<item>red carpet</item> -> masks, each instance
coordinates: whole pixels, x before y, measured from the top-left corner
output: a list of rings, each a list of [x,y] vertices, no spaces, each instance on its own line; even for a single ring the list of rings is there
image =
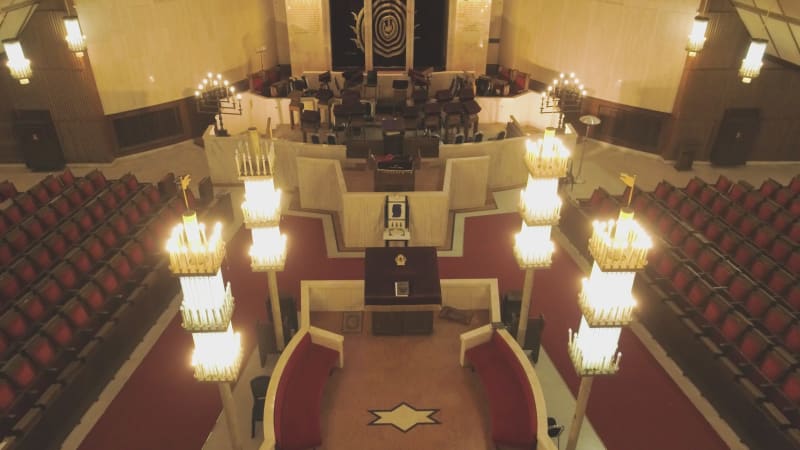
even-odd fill
[[[190,365],[191,337],[181,327],[178,316],[170,324],[82,444],[81,450],[200,449],[221,410],[217,387],[194,382]],[[622,368],[617,375],[595,380],[589,404],[589,418],[608,449],[725,449],[725,445],[633,334],[625,331],[621,338]],[[464,258],[440,258],[440,277],[445,278],[498,278],[501,292],[521,288],[523,274],[517,266],[512,253],[513,235],[519,230],[520,220],[516,213],[466,219]],[[557,368],[576,395],[579,381],[566,354],[567,329],[577,327],[580,316],[577,305],[580,271],[563,250],[557,250],[552,269],[536,272],[531,315],[544,314],[547,319],[542,342]],[[283,219],[281,228],[288,237],[288,256],[286,270],[278,275],[280,290],[298,298],[301,279],[362,279],[364,259],[327,259],[320,220],[288,216]],[[226,281],[235,278],[232,283],[236,304],[234,327],[242,333],[245,355],[254,348],[254,322],[266,317],[266,274],[253,274],[249,266],[249,232],[243,230],[229,243],[227,265],[223,269]]]

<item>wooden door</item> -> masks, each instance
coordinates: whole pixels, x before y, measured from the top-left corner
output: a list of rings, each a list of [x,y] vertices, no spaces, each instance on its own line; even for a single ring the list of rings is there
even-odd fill
[[[710,157],[711,163],[716,166],[733,166],[744,165],[753,149],[760,126],[760,110],[753,108],[744,108],[740,109],[726,109]]]
[[[65,161],[58,135],[56,131],[49,110],[16,110],[14,128],[21,152],[28,168],[34,171],[51,171],[63,169],[65,165]]]

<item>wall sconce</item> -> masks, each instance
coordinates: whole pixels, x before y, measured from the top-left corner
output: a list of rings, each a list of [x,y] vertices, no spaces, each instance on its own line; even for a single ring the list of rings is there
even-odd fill
[[[11,39],[2,41],[8,60],[7,65],[13,78],[17,79],[21,85],[25,85],[29,84],[32,73],[30,62],[25,56],[19,40]]]
[[[79,21],[77,16],[65,16],[63,19],[66,30],[66,39],[70,51],[74,52],[77,56],[82,57],[86,49],[86,44],[85,37],[82,32]]]
[[[689,39],[686,45],[686,49],[690,57],[696,56],[698,52],[702,50],[706,39],[705,35],[709,21],[709,18],[699,15],[694,18],[692,29],[689,35]]]
[[[742,82],[748,84],[756,77],[760,75],[760,70],[763,64],[762,60],[767,46],[768,41],[765,39],[759,39],[757,38],[752,40],[745,58],[743,59],[742,64],[739,70],[739,75],[742,79]]]

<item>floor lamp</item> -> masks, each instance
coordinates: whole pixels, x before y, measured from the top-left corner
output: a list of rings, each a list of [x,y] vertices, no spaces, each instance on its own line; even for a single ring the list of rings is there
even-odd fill
[[[620,212],[618,219],[593,223],[593,233],[589,242],[589,250],[594,259],[591,276],[582,280],[583,285],[578,301],[582,314],[580,325],[576,334],[569,330],[568,351],[576,372],[581,378],[574,416],[570,425],[566,450],[575,450],[585,414],[594,377],[600,375],[611,375],[618,372],[621,354],[618,350],[618,342],[622,327],[631,323],[635,303],[631,290],[636,273],[646,266],[648,252],[653,243],[646,232],[633,218],[633,210],[625,206]]]
[[[270,141],[263,143],[255,127],[249,127],[247,134],[247,140],[240,143],[235,152],[235,162],[239,179],[243,181],[245,186],[245,198],[242,204],[242,208],[245,226],[251,229],[253,244],[250,251],[251,267],[254,272],[266,272],[268,277],[269,297],[276,343],[278,350],[283,350],[285,343],[280,301],[276,274],[284,269],[286,260],[286,237],[280,233],[279,225],[281,214],[281,191],[275,188],[269,152]]]
[[[595,116],[591,115],[584,115],[579,118],[579,121],[585,125],[586,125],[586,133],[584,137],[581,149],[581,154],[579,160],[578,169],[573,179],[573,184],[581,184],[586,181],[580,178],[582,171],[583,162],[585,155],[585,149],[590,133],[592,127],[601,123],[601,119]]]
[[[526,143],[525,162],[529,173],[526,188],[520,192],[519,212],[522,218],[521,230],[515,237],[514,254],[520,268],[525,271],[517,336],[517,343],[524,345],[531,299],[535,269],[550,267],[554,246],[550,238],[552,226],[558,224],[560,217],[561,200],[558,194],[558,179],[566,175],[570,153],[555,136],[555,129],[550,127],[545,130],[544,138],[539,140],[535,144],[529,139]]]
[[[225,255],[225,244],[221,236],[221,224],[217,223],[210,235],[206,234],[205,224],[199,223],[195,212],[189,208],[186,193],[190,179],[188,175],[180,179],[187,209],[182,218],[182,222],[174,228],[167,244],[170,261],[169,270],[179,278],[183,295],[180,309],[183,328],[192,334],[195,348],[192,357],[194,376],[198,381],[218,383],[233,450],[242,450],[242,441],[238,431],[238,421],[230,384],[237,380],[242,362],[242,354],[239,333],[234,333],[231,323],[234,306],[234,299],[231,293],[230,283],[224,284],[221,272],[221,265]]]

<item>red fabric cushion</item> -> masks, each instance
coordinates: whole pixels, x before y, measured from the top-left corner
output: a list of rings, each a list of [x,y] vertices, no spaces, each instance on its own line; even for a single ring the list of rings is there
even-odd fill
[[[44,271],[50,268],[53,263],[52,256],[47,248],[42,246],[33,251],[31,254],[31,258],[34,260],[37,267],[40,271]]]
[[[23,285],[27,285],[33,282],[37,278],[38,272],[31,261],[27,258],[21,258],[14,264],[13,271]]]
[[[44,186],[40,183],[31,188],[29,192],[37,203],[40,205],[43,205],[49,202],[50,198],[50,194]]]
[[[310,335],[306,334],[290,357],[280,381],[276,396],[275,413],[276,444],[283,450],[302,450],[321,445],[320,411],[323,392],[330,371],[338,360],[338,353],[334,351],[311,342]]]
[[[73,325],[77,328],[84,328],[88,326],[90,321],[89,315],[85,308],[78,302],[75,302],[68,306],[65,312],[66,315]]]
[[[787,398],[795,404],[800,404],[800,373],[794,372],[788,376],[782,387],[782,389]]]
[[[16,205],[10,205],[2,212],[5,218],[7,223],[12,224],[17,224],[21,223],[24,217],[24,214],[20,207]]]
[[[3,300],[11,300],[17,297],[21,292],[21,286],[18,279],[13,275],[9,273],[0,274],[0,297]]]
[[[784,309],[776,307],[777,308],[770,308],[766,313],[763,320],[763,324],[771,334],[777,336],[782,334],[792,320],[791,315],[787,313]]]
[[[30,362],[25,359],[20,357],[17,360],[9,374],[13,381],[21,388],[25,388],[32,384],[36,377],[36,371]]]
[[[4,267],[10,265],[14,258],[14,256],[12,252],[12,248],[5,242],[0,242],[0,266]]]
[[[70,345],[74,335],[73,330],[65,320],[61,319],[54,320],[48,324],[47,331],[48,335],[61,347],[67,347]]]
[[[155,186],[151,185],[149,185],[145,190],[145,192],[152,203],[156,203],[160,202],[160,192]]]
[[[30,320],[34,322],[40,322],[46,317],[47,310],[41,298],[36,293],[28,293],[21,299],[17,305],[21,312]]]
[[[98,170],[95,170],[87,174],[86,178],[88,179],[99,189],[103,187],[108,183],[103,173]]]
[[[784,338],[784,342],[786,349],[795,354],[800,353],[800,324],[796,323],[790,327],[786,334]]]
[[[64,194],[67,198],[72,207],[80,206],[83,202],[84,196],[80,190],[73,188],[64,192]]]
[[[16,399],[16,394],[10,384],[4,380],[0,380],[0,411],[7,413],[14,403]]]
[[[44,228],[42,224],[39,220],[33,217],[25,221],[22,225],[23,230],[33,239],[37,239],[41,238],[44,234]]]
[[[49,367],[55,359],[56,355],[55,350],[46,338],[42,337],[38,337],[31,342],[25,349],[27,354],[41,367]]]
[[[63,235],[59,232],[51,232],[45,240],[45,245],[49,248],[53,255],[57,257],[63,256],[67,250],[67,244],[66,240]]]
[[[63,290],[56,281],[51,278],[50,277],[37,285],[36,291],[45,302],[52,305],[61,302],[63,295]]]
[[[786,371],[787,367],[784,361],[780,359],[773,353],[768,353],[760,365],[760,371],[766,378],[772,382],[777,381]]]
[[[83,302],[93,310],[96,311],[103,309],[105,302],[105,297],[97,285],[89,283],[86,288],[82,289],[81,292],[80,297]]]
[[[47,189],[50,194],[55,195],[59,194],[63,189],[63,187],[57,178],[52,175],[48,175],[41,183]]]
[[[48,230],[58,224],[59,219],[56,211],[52,207],[46,206],[47,207],[40,208],[36,215],[37,218]]]
[[[492,427],[492,438],[495,443],[508,446],[530,448],[536,441],[536,416],[532,393],[526,379],[520,379],[520,369],[524,376],[524,370],[517,362],[513,352],[497,333],[494,333],[491,341],[469,349],[465,355],[476,371],[480,378],[488,398]]]
[[[12,182],[6,180],[0,183],[0,201],[17,196],[18,192],[15,186]]]
[[[37,210],[37,206],[33,196],[28,193],[23,193],[14,198],[14,202],[20,207],[22,211],[29,214],[33,213]]]
[[[107,295],[114,295],[118,290],[120,286],[117,278],[115,274],[109,269],[103,269],[96,275],[95,280]]]
[[[66,168],[62,174],[60,176],[61,181],[63,185],[68,186],[74,183],[75,179],[75,178],[70,169]]]
[[[59,284],[65,289],[71,289],[75,287],[78,281],[78,276],[74,268],[67,264],[63,263],[54,270],[54,275]]]
[[[65,197],[60,197],[50,204],[53,206],[53,207],[62,218],[68,215],[72,211],[72,207],[69,202]]]
[[[2,316],[2,321],[0,324],[4,333],[13,339],[21,339],[27,336],[27,335],[30,330],[27,320],[20,314],[14,311],[10,311]]]
[[[756,334],[746,334],[744,337],[740,345],[740,350],[743,356],[748,360],[752,362],[756,361],[756,360],[766,348],[767,342],[765,341]]]

